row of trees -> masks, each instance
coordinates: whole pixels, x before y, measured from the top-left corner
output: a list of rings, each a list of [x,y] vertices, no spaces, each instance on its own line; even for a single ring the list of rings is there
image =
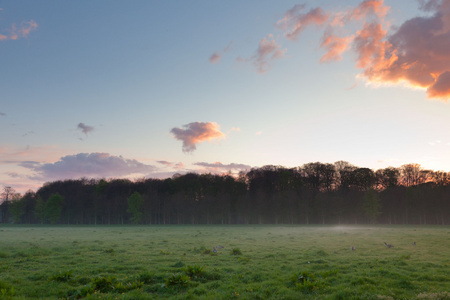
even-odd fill
[[[85,224],[126,224],[130,223],[151,224],[346,224],[350,223],[417,224],[450,224],[450,174],[423,169],[417,164],[410,164],[397,168],[391,167],[375,171],[354,166],[347,162],[340,161],[333,164],[316,162],[293,168],[278,166],[266,166],[253,169],[238,176],[188,173],[165,179],[144,179],[133,181],[122,179],[99,180],[91,179],[66,180],[46,183],[37,192],[29,191],[21,196],[12,189],[6,186],[1,197],[1,222],[8,222],[32,224],[40,223]]]

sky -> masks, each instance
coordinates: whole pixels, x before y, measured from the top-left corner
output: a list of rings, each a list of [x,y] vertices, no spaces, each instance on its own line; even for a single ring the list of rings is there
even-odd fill
[[[331,163],[342,160],[375,170],[391,166],[396,167],[415,162],[427,169],[450,171],[450,24],[450,0],[435,1],[423,0],[272,1],[264,0],[232,1],[125,1],[107,0],[90,1],[22,0],[0,2],[0,186],[10,186],[22,193],[30,189],[35,191],[45,183],[57,180],[87,178],[164,178],[189,172],[220,174],[230,172],[234,174],[265,165],[295,167],[312,162]]]

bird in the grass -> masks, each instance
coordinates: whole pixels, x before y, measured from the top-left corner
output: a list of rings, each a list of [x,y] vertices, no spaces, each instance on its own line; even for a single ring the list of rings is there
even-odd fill
[[[351,246],[351,250],[354,251],[357,249],[353,246]]]
[[[393,246],[394,245],[388,244],[385,242],[383,243],[385,244],[387,248],[392,248]]]
[[[217,253],[217,248],[215,247],[213,247],[213,252],[216,253]]]
[[[416,242],[415,241],[410,245],[415,246],[416,244]]]

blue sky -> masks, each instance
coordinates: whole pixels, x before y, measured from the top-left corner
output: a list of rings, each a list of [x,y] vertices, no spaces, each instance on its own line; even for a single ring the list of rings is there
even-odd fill
[[[178,172],[235,172],[269,164],[293,167],[316,161],[332,163],[339,160],[374,169],[416,162],[428,169],[450,171],[450,136],[447,132],[450,109],[446,98],[450,94],[446,71],[450,69],[449,59],[442,52],[450,43],[447,24],[449,1],[370,0],[362,1],[253,1],[135,1],[131,4],[123,1],[0,1],[0,129],[0,185],[11,186],[22,192],[30,188],[36,190],[46,181],[84,177],[164,178]],[[420,21],[431,29],[411,39],[412,26]],[[385,31],[379,40],[370,42],[375,30],[367,24],[377,24]],[[328,61],[322,57],[331,49],[338,51]],[[330,44],[324,44],[325,37],[330,37]],[[294,38],[295,28],[301,29]]]

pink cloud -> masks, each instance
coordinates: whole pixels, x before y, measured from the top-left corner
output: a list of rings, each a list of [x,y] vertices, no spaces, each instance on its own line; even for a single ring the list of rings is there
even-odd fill
[[[365,23],[363,29],[357,32],[354,42],[355,49],[358,54],[357,67],[362,68],[368,68],[377,67],[377,68],[385,62],[384,56],[390,45],[384,38],[387,32],[386,30],[383,30],[381,23]]]
[[[328,51],[321,57],[320,62],[338,61],[342,60],[342,54],[348,49],[350,44],[352,40],[352,37],[344,37],[342,38],[335,35],[328,31],[325,31],[324,36],[323,34],[322,40],[321,47]]]
[[[284,57],[287,49],[281,49],[281,46],[276,43],[272,34],[269,35],[260,40],[256,54],[249,58],[245,59],[238,58],[238,61],[251,62],[255,67],[257,72],[261,74],[266,73],[270,69],[272,60],[280,59]]]
[[[346,19],[350,20],[354,19],[359,20],[364,19],[368,16],[372,15],[381,19],[385,17],[388,12],[390,8],[384,5],[384,0],[365,0],[358,5],[355,9],[351,10],[345,15]]]
[[[157,169],[153,166],[144,164],[132,159],[126,159],[121,156],[114,156],[107,153],[81,153],[73,155],[69,155],[62,157],[54,163],[36,164],[37,163],[27,164],[21,164],[35,172],[33,178],[43,180],[50,180],[73,179],[84,177],[92,178],[115,177],[121,177],[133,174],[150,174]]]
[[[230,41],[230,43],[224,48],[220,51],[216,51],[211,55],[209,59],[210,63],[215,64],[215,63],[219,63],[221,58],[222,58],[223,54],[231,50],[231,46],[233,42],[234,41]]]
[[[363,68],[363,75],[371,82],[392,83],[405,82],[411,85],[426,88],[428,98],[448,99],[450,95],[450,82],[449,78],[450,66],[450,22],[450,0],[444,0],[438,5],[433,2],[429,9],[434,8],[434,14],[429,17],[417,17],[406,21],[388,38],[385,31],[378,28],[365,28],[368,33],[361,32],[361,41],[368,40],[370,34],[375,36],[371,44],[366,42],[368,47],[357,47],[360,58],[357,66]]]
[[[218,63],[220,61],[221,55],[219,53],[215,52],[214,52],[209,59],[210,63]]]
[[[22,23],[22,26],[20,27],[18,31],[21,36],[23,37],[27,37],[30,33],[32,31],[36,30],[38,26],[36,22],[34,20],[30,20],[30,21]]]
[[[194,122],[182,126],[182,128],[178,128],[176,127],[171,129],[171,132],[174,136],[174,138],[183,142],[182,150],[187,153],[192,152],[196,149],[196,145],[205,141],[210,141],[214,139],[220,139],[225,137],[225,134],[220,131],[220,127],[217,123],[213,122]]]
[[[159,163],[165,166],[170,167],[177,170],[182,169],[184,168],[184,164],[180,162],[179,163],[175,163],[167,161],[156,161]]]
[[[296,40],[299,36],[307,27],[311,25],[315,25],[319,26],[327,22],[329,15],[320,7],[312,9],[307,13],[302,13],[306,5],[296,5],[288,10],[285,14],[284,18],[278,21],[277,24],[280,28],[284,29],[286,38],[290,40]]]
[[[420,8],[430,13],[425,16],[413,18],[394,28],[389,32],[389,24],[385,19],[390,9],[382,0],[364,0],[358,6],[336,13],[327,12],[319,7],[304,13],[305,5],[297,5],[287,11],[283,19],[279,20],[277,25],[285,31],[285,38],[292,40],[297,40],[304,29],[311,25],[326,26],[320,45],[326,52],[321,58],[320,62],[338,61],[346,51],[352,50],[357,54],[356,67],[362,69],[361,76],[369,82],[394,84],[405,83],[410,86],[421,87],[427,90],[427,97],[445,100],[450,99],[450,0],[419,0]],[[259,56],[255,56],[255,64],[259,66],[259,72],[266,71],[269,60],[264,59],[271,48],[267,39],[260,42],[260,46],[258,52]],[[334,34],[333,30],[338,28],[347,31],[345,35],[341,36]],[[348,31],[357,28],[352,34]]]
[[[11,29],[7,30],[10,32],[9,35],[6,35],[0,34],[0,41],[9,40],[16,40],[20,38],[27,38],[30,33],[30,32],[35,30],[38,28],[38,24],[33,20],[31,20],[27,22],[22,22],[20,26],[18,28],[15,23],[11,25]]]

